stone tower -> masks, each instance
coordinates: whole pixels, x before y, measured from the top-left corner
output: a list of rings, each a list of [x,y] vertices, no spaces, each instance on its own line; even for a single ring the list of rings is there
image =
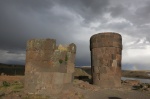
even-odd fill
[[[75,57],[76,52],[76,48],[75,44],[72,43],[72,44],[65,46],[62,45],[56,46],[56,40],[52,39],[32,39],[27,42],[26,58],[25,75],[25,92],[31,94],[37,94],[48,95],[52,94],[52,95],[60,93],[65,85],[71,83],[72,83],[73,78]]]
[[[120,87],[121,85],[121,67],[122,49],[122,38],[120,34],[111,32],[107,32],[105,33],[99,33],[94,35],[90,38],[90,42],[91,60],[91,68],[93,84],[102,87],[107,88]]]

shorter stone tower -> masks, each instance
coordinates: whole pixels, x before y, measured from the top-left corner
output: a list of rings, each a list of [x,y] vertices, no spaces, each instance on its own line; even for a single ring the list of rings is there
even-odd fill
[[[107,88],[120,87],[121,85],[121,66],[122,48],[122,39],[121,35],[117,33],[107,32],[105,33],[101,33],[93,35],[90,40],[90,44],[91,58],[92,78],[94,86],[95,85],[97,85],[101,87]]]
[[[72,83],[74,70],[75,61],[76,47],[73,43],[67,46],[63,46],[63,45],[56,46],[56,40],[52,39],[32,39],[27,42],[26,58],[25,75],[25,92],[29,94],[33,94],[52,95],[57,94],[61,92],[63,88],[66,84]]]

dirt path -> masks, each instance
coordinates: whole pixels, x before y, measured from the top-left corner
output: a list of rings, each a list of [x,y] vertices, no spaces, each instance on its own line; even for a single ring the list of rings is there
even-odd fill
[[[86,99],[150,99],[150,93],[141,92],[135,91],[129,90],[131,91],[127,90],[120,90],[106,89],[101,90],[103,89],[99,90],[95,92],[87,92],[85,96],[86,96]]]
[[[123,84],[121,88],[115,89],[104,89],[100,88],[97,86],[92,85],[86,82],[80,81],[78,79],[78,82],[77,80],[75,84],[74,82],[74,87],[71,89],[74,89],[75,94],[71,96],[70,93],[71,94],[72,93],[71,90],[68,89],[69,91],[68,95],[70,95],[69,98],[62,98],[65,99],[150,99],[150,91],[133,90],[132,91],[131,86],[124,85]],[[78,94],[78,98],[75,98],[75,96],[77,96]]]

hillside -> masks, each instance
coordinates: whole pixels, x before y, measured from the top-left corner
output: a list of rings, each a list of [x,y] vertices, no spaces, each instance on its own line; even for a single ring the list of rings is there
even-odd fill
[[[24,75],[25,67],[24,65],[18,65],[6,64],[0,63],[0,74],[11,75]]]

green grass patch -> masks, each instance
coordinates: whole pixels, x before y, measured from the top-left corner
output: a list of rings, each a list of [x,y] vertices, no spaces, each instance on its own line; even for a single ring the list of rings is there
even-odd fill
[[[2,86],[0,86],[0,90],[3,91],[9,90],[13,92],[18,92],[22,91],[24,87],[22,83],[15,81],[17,82],[11,83],[10,83],[6,81],[4,81]]]
[[[63,62],[63,60],[61,59],[59,59],[59,63],[62,64]]]
[[[3,87],[9,87],[10,85],[10,83],[6,81],[3,81],[2,85],[3,83]]]
[[[39,95],[31,94],[33,95],[29,95],[22,99],[50,99],[50,97],[49,96]]]
[[[17,85],[12,85],[11,88],[13,92],[18,92],[23,91],[21,90],[25,87],[21,84],[15,84]]]
[[[68,61],[68,56],[66,54],[65,59],[65,61]]]

